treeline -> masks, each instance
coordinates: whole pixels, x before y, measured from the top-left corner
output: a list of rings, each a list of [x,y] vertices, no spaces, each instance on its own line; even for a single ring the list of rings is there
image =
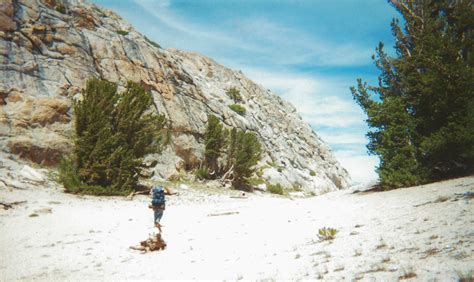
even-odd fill
[[[400,13],[404,20],[403,29],[397,19],[393,20],[391,25],[395,43],[396,57],[390,57],[384,50],[384,44],[380,43],[373,58],[380,72],[378,86],[369,86],[358,78],[358,86],[350,88],[354,98],[368,116],[367,120],[370,130],[367,135],[369,139],[368,147],[369,152],[380,157],[380,164],[377,169],[382,186],[388,189],[425,183],[438,180],[472,174],[474,170],[474,112],[473,41],[474,14],[471,0],[447,1],[449,0],[429,1],[420,0],[406,1],[390,0],[391,4]]]

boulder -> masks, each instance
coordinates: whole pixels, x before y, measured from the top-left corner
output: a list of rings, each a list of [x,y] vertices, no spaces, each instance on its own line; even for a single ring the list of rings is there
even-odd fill
[[[12,0],[2,0],[0,3],[0,32],[6,32],[11,31],[16,29],[16,23],[13,19],[13,5]]]
[[[24,165],[18,173],[20,177],[30,182],[34,182],[40,184],[45,182],[45,177],[42,173],[35,169],[27,165]]]

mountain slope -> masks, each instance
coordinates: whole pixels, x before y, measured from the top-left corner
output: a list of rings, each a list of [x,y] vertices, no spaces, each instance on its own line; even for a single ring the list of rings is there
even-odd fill
[[[0,12],[0,51],[2,63],[0,70],[0,149],[45,165],[54,165],[71,148],[72,118],[71,100],[80,98],[80,91],[87,79],[94,76],[123,84],[128,80],[139,82],[153,94],[157,110],[167,116],[172,134],[172,143],[161,156],[149,156],[147,160],[159,160],[154,170],[156,177],[166,178],[182,170],[189,170],[199,165],[203,154],[202,138],[208,114],[215,114],[226,125],[256,132],[265,150],[264,158],[260,165],[264,170],[263,177],[272,183],[280,183],[287,188],[300,187],[304,190],[319,193],[347,187],[349,182],[348,174],[335,159],[326,143],[320,139],[300,117],[289,103],[245,77],[243,73],[226,68],[201,55],[170,49],[163,49],[136,31],[116,14],[81,1],[29,0],[7,0],[2,2]],[[241,103],[247,111],[243,117],[227,107],[235,102],[225,92],[228,87],[235,87],[239,89],[243,99]]]

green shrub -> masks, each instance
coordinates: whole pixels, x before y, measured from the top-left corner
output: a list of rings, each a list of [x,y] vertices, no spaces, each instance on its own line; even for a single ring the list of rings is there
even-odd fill
[[[157,153],[161,150],[162,129],[165,123],[165,118],[149,112],[153,102],[151,95],[144,90],[142,86],[132,82],[127,83],[125,91],[117,94],[117,84],[95,78],[88,81],[86,87],[82,92],[83,99],[74,103],[75,121],[74,119],[75,137],[73,155],[62,163],[59,170],[61,181],[68,192],[99,195],[123,195],[137,188],[138,178],[142,170],[142,161],[144,156],[150,153]]]
[[[231,104],[233,105],[229,105],[230,110],[231,109],[240,115],[245,115],[246,111],[245,107],[242,106],[238,104]]]
[[[265,182],[265,180],[261,178],[257,177],[254,177],[249,179],[249,185],[256,186],[261,185],[259,184],[264,184]]]
[[[259,167],[257,171],[256,170],[256,175],[261,178],[263,177],[264,171],[266,169],[270,167],[268,165],[264,165],[264,166]]]
[[[237,103],[242,101],[242,97],[238,88],[234,87],[231,87],[226,90],[226,94]]]
[[[310,170],[310,176],[316,176],[316,172],[314,170]]]
[[[59,3],[55,6],[55,10],[63,14],[66,14],[66,7],[63,3]]]
[[[209,176],[209,171],[207,167],[201,167],[196,170],[195,175],[197,179],[202,180],[209,179],[210,175]]]
[[[134,190],[130,189],[122,189],[118,190],[110,189],[110,187],[105,187],[98,185],[89,185],[81,181],[78,175],[77,167],[76,167],[74,158],[70,156],[62,159],[59,165],[59,172],[58,176],[59,180],[63,185],[65,189],[65,192],[75,194],[80,194],[100,196],[111,196],[115,195],[124,196],[128,195]]]
[[[157,48],[161,48],[161,46],[157,43],[151,40],[145,36],[145,38],[144,36],[145,40],[153,46]]]
[[[284,190],[281,184],[277,183],[279,184],[272,185],[274,184],[267,184],[267,191],[273,194],[277,194],[282,195],[284,194]]]
[[[99,7],[95,6],[93,6],[93,10],[100,14],[100,16],[106,17],[106,15],[103,10]]]
[[[292,186],[292,190],[296,192],[300,192],[304,190],[302,190],[302,185],[300,184],[295,184]]]
[[[73,157],[69,156],[62,159],[59,165],[58,170],[58,179],[63,185],[66,191],[72,193],[76,193],[79,188],[83,184],[78,175],[76,166]]]
[[[318,237],[322,240],[333,240],[338,232],[338,230],[334,228],[327,228],[325,227],[318,230]]]
[[[123,30],[119,29],[121,30],[116,30],[117,33],[123,36],[125,36],[129,34],[129,31]]]

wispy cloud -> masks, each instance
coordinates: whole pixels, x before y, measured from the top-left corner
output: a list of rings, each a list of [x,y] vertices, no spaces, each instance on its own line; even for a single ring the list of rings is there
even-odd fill
[[[317,38],[313,35],[296,29],[281,25],[275,21],[264,18],[238,18],[234,20],[222,23],[222,27],[211,25],[204,25],[189,20],[174,11],[169,1],[147,0],[135,0],[135,2],[150,13],[163,24],[181,34],[179,40],[190,40],[189,46],[195,46],[200,44],[195,40],[205,41],[208,48],[219,51],[223,57],[238,50],[246,52],[240,54],[241,61],[245,57],[253,61],[258,60],[262,63],[284,65],[307,64],[323,66],[337,66],[366,64],[373,51],[373,47],[361,46],[351,43],[332,42],[326,38]]]
[[[313,35],[294,28],[290,28],[265,18],[251,18],[249,19],[240,19],[234,22],[240,35],[249,37],[266,45],[271,44],[276,52],[277,50],[281,57],[289,56],[291,60],[286,61],[293,64],[313,62],[311,64],[322,65],[347,65],[366,64],[373,51],[371,47],[358,46],[352,43],[340,43],[332,42],[326,38],[318,38]],[[284,50],[292,50],[290,55]],[[286,56],[281,56],[282,52]]]
[[[212,26],[204,26],[197,23],[194,23],[182,17],[171,9],[170,2],[169,0],[162,1],[160,0],[134,0],[136,4],[137,4],[150,13],[163,24],[175,31],[174,36],[178,36],[177,32],[185,35],[187,40],[194,43],[189,45],[190,47],[198,45],[204,41],[208,47],[214,48],[217,46],[231,47],[237,49],[253,52],[265,53],[265,48],[259,48],[263,46],[254,45],[248,42],[243,42],[233,36],[228,32],[222,31]],[[194,41],[198,38],[198,42]]]
[[[336,132],[318,131],[318,134],[322,139],[331,144],[353,144],[364,145],[368,143],[367,139],[363,134],[343,132]]]
[[[378,177],[374,169],[378,164],[379,161],[377,157],[371,156],[363,155],[357,152],[349,151],[336,151],[335,154],[336,157],[344,168],[350,172],[352,179],[354,183],[366,183],[378,179]]]
[[[252,69],[248,69],[244,71],[248,76],[264,86],[273,90],[279,94],[286,100],[293,104],[306,121],[316,127],[320,126],[344,128],[354,125],[359,125],[363,124],[363,115],[360,109],[350,100],[341,98],[337,96],[348,92],[345,84],[333,78],[311,76],[295,73],[277,73],[269,71]]]

